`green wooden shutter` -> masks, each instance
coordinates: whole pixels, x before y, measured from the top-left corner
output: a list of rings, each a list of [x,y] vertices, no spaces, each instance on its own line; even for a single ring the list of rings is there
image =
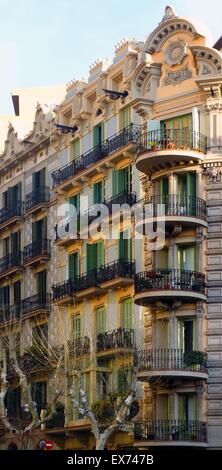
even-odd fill
[[[126,371],[123,369],[119,369],[117,373],[117,385],[118,393],[121,394],[125,392],[126,390],[126,386],[127,382],[126,377]]]
[[[122,328],[128,329],[132,329],[132,299],[127,299],[123,301],[121,307],[121,324]]]
[[[36,185],[36,173],[35,171],[32,175],[32,190],[34,191],[36,188],[37,190]]]
[[[167,196],[169,194],[168,187],[168,178],[161,178],[160,183],[160,194],[163,196]]]
[[[42,239],[47,239],[47,217],[46,217],[42,219]]]
[[[80,212],[80,193],[77,193],[76,195],[69,197],[68,201],[71,206],[72,204],[75,208],[77,212],[78,215]]]
[[[102,265],[106,264],[103,262],[105,261],[104,258],[104,241],[100,241],[102,242],[97,243],[97,269],[99,269]]]
[[[91,271],[93,269],[92,265],[93,267],[93,245],[87,244],[86,249],[87,261],[86,259],[87,263],[87,272]]]
[[[103,144],[104,140],[104,122],[93,128],[93,146],[95,146]]]
[[[124,241],[123,236],[124,232],[122,232],[120,233],[119,244],[119,259],[124,259],[125,252],[124,248],[124,244],[125,240]]]
[[[39,272],[37,276],[37,283],[38,293],[46,294],[46,270],[42,270],[44,271]]]
[[[19,203],[22,199],[22,185],[20,181],[16,186],[16,201],[19,201]]]
[[[105,307],[101,307],[96,310],[96,331],[97,335],[106,331],[106,311]]]
[[[46,169],[44,168],[40,170],[40,186],[43,187],[46,185]]]
[[[32,242],[35,243],[33,242],[37,241],[37,224],[38,223],[34,222],[32,224]]]
[[[71,157],[72,159],[76,159],[80,157],[80,140],[79,138],[77,139],[72,143],[71,148]]]
[[[180,420],[184,420],[186,419],[185,406],[185,396],[183,395],[179,395],[178,400],[179,408],[178,412],[179,410],[179,418]]]
[[[17,200],[14,196],[14,190],[11,186],[8,190],[7,195],[7,205],[8,207],[12,207]]]
[[[74,340],[77,340],[81,338],[81,319],[80,315],[75,315],[73,319],[73,332]]]
[[[71,253],[68,257],[68,267],[69,279],[74,279],[75,275],[74,259],[74,255],[72,254]]]
[[[112,190],[113,196],[115,196],[120,193],[119,188],[119,171],[117,170],[113,170],[112,175]]]
[[[118,177],[119,181],[118,186],[118,193],[120,193],[126,190],[127,189],[126,186],[126,179],[125,170],[123,169],[118,172]]]
[[[124,108],[126,109],[121,110],[120,115],[120,130],[122,130],[131,124],[131,108],[129,107]]]

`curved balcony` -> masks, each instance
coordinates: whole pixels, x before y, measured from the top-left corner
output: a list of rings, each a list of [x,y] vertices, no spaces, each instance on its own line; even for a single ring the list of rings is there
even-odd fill
[[[206,360],[206,354],[199,351],[194,351],[184,352],[183,350],[175,349],[154,349],[150,350],[144,350],[134,354],[134,362],[138,369],[137,377],[139,381],[147,381],[156,377],[159,378],[180,377],[184,378],[207,379]]]
[[[207,140],[205,136],[198,132],[186,128],[184,129],[166,129],[151,131],[140,136],[138,140],[138,149],[136,162],[136,166],[138,170],[148,175],[163,168],[171,168],[182,164],[186,165],[191,162],[196,163],[201,163],[207,150]]]
[[[135,423],[134,431],[135,445],[136,447],[140,446],[142,447],[151,446],[173,446],[207,447],[207,430],[205,422],[188,420],[157,420],[149,419],[142,422]]]
[[[174,194],[172,195],[156,195],[149,198],[145,198],[137,202],[137,204],[140,210],[140,216],[136,222],[136,229],[139,233],[148,234],[150,229],[151,222],[165,222],[166,227],[174,226],[176,224],[182,225],[185,227],[195,227],[200,225],[206,227],[207,227],[207,219],[206,201],[197,197],[185,195],[178,195]]]
[[[198,272],[175,269],[155,269],[153,270],[147,271],[136,274],[135,279],[135,304],[142,306],[146,306],[159,300],[169,301],[182,300],[186,302],[190,302],[198,300],[206,300],[205,289],[205,278],[204,274]]]

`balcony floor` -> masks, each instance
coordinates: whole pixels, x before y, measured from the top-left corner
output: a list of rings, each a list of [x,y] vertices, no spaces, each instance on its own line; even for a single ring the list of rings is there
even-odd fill
[[[144,306],[148,306],[159,301],[170,301],[181,300],[186,303],[190,302],[190,303],[194,302],[198,300],[206,301],[206,295],[194,291],[176,290],[152,290],[136,294],[134,298],[135,305]]]
[[[145,151],[141,153],[137,156],[136,162],[136,166],[138,170],[145,174],[151,174],[154,172],[164,168],[170,168],[180,166],[181,168],[181,164],[188,165],[191,161],[196,164],[200,163],[204,160],[205,154],[199,151],[185,149],[183,150],[178,150],[166,149],[168,150]]]

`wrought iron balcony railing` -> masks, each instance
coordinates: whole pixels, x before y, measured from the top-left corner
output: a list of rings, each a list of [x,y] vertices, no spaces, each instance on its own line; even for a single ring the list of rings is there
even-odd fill
[[[50,199],[50,188],[45,186],[40,186],[40,187],[34,190],[25,197],[25,204],[26,210],[29,210],[42,203],[48,203]]]
[[[90,341],[89,337],[82,337],[69,342],[69,354],[72,355],[78,355],[78,356],[89,353],[90,351]]]
[[[0,275],[4,274],[5,273],[14,268],[21,267],[22,267],[23,263],[23,252],[21,251],[16,251],[18,252],[11,253],[0,259]]]
[[[174,441],[203,442],[207,442],[207,431],[205,422],[188,420],[155,420],[149,419],[142,422],[135,423],[134,434],[135,440],[144,441]]]
[[[113,206],[116,205],[120,205],[127,204],[130,206],[134,205],[136,202],[136,193],[127,191],[123,191],[118,194],[110,198],[105,200],[105,205],[107,206],[110,213],[113,212]]]
[[[135,279],[135,289],[136,293],[140,293],[148,291],[158,291],[162,290],[183,291],[194,292],[198,293],[205,294],[205,275],[199,272],[182,270],[176,269],[156,269],[136,274]]]
[[[206,153],[207,151],[207,138],[202,134],[198,132],[186,128],[182,129],[161,129],[149,132],[141,135],[138,139],[138,154],[146,152],[154,152],[164,150],[191,150],[199,152]]]
[[[195,217],[206,221],[206,201],[196,197],[184,194],[182,195],[158,195],[143,199],[138,201],[138,205],[140,204],[143,206],[151,204],[150,210],[148,207],[145,214],[153,217],[164,216],[174,216]],[[158,205],[162,205],[166,207],[158,207]]]
[[[6,222],[15,217],[23,217],[24,213],[24,202],[20,201],[15,201],[12,206],[4,207],[1,209],[0,210],[0,225],[1,225]]]
[[[40,349],[38,353],[38,351],[34,354],[28,352],[24,353],[23,357],[21,358],[23,369],[26,373],[27,372],[35,370],[47,369],[52,368],[52,367],[46,357],[45,354],[41,354]]]
[[[99,270],[93,270],[79,276],[77,276],[73,279],[69,279],[60,283],[56,284],[52,287],[53,291],[53,299],[54,301],[69,297],[76,293],[89,288],[98,286],[104,282],[109,281],[118,277],[133,278],[135,273],[135,262],[120,259],[116,261],[100,267]]]
[[[95,147],[74,160],[58,170],[57,170],[52,173],[53,183],[54,188],[59,185],[68,180],[75,175],[81,171],[88,168],[95,163],[101,160],[108,155],[116,151],[122,147],[132,142],[136,142],[140,134],[140,126],[132,124],[130,125],[118,133],[107,139],[106,139],[104,143]]]
[[[202,372],[206,372],[207,363],[206,362],[206,353],[198,351],[194,351],[184,352],[183,350],[173,349],[154,349],[152,350],[147,350],[136,352],[134,356],[135,365],[137,366],[139,371],[141,370],[146,371],[178,371],[182,370],[189,371]]]
[[[98,352],[105,351],[113,349],[117,349],[121,348],[130,349],[134,347],[135,343],[135,333],[133,329],[118,328],[118,329],[111,331],[106,332],[98,334],[97,337],[97,350]]]
[[[101,266],[98,272],[98,283],[101,284],[104,282],[110,281],[116,278],[120,277],[129,278],[133,278],[135,274],[135,264],[134,262],[122,259],[117,260],[117,261]]]
[[[35,258],[39,256],[45,256],[50,257],[51,255],[51,240],[45,239],[41,239],[43,240],[38,240],[29,245],[25,246],[24,249],[24,262],[26,262]]]
[[[50,304],[51,298],[50,294],[45,293],[43,292],[44,293],[39,293],[35,295],[25,299],[21,301],[21,307],[22,313],[23,315],[28,314],[34,311],[40,310],[49,312],[50,310]]]

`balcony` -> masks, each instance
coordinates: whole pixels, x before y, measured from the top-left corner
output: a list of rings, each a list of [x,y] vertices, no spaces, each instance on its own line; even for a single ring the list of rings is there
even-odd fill
[[[78,158],[57,170],[52,173],[53,183],[53,188],[55,189],[62,188],[68,190],[72,186],[71,179],[80,173],[84,172],[85,170],[89,170],[89,174],[91,172],[93,165],[103,160],[121,149],[126,146],[129,151],[133,144],[132,151],[136,152],[136,142],[140,134],[140,126],[132,124],[130,125],[118,133],[107,139],[106,139],[104,143],[93,148],[89,151],[83,154]]]
[[[82,275],[78,276],[73,279],[69,279],[53,286],[53,301],[57,302],[61,304],[69,303],[72,297],[75,296],[75,300],[81,299],[85,297],[92,297],[105,292],[105,290],[111,287],[127,286],[134,283],[135,263],[131,261],[126,261],[121,259],[114,262],[101,266],[98,272],[96,269]]]
[[[40,186],[40,187],[36,189],[27,195],[26,194],[25,201],[25,207],[27,212],[34,212],[40,209],[46,205],[50,200],[50,188],[45,186]]]
[[[118,329],[112,331],[101,333],[97,336],[97,353],[106,353],[111,354],[109,353],[115,354],[117,351],[122,350],[126,351],[127,350],[132,350],[135,346],[135,333],[133,329],[118,328]]]
[[[161,378],[190,378],[199,380],[200,379],[207,379],[207,373],[206,354],[199,351],[194,351],[186,352],[176,349],[154,349],[150,350],[146,350],[135,353],[134,360],[138,370],[137,376],[139,381],[143,381],[146,382],[151,380],[153,382],[156,377],[157,379]]]
[[[185,302],[190,302],[198,300],[206,300],[205,289],[205,278],[204,274],[198,272],[174,269],[157,269],[143,272],[135,275],[135,303],[141,306],[145,306],[161,300],[168,301],[181,300]]]
[[[186,128],[184,129],[165,129],[149,132],[140,136],[138,140],[138,149],[136,163],[137,169],[143,173],[149,175],[163,168],[171,168],[175,166],[187,165],[191,163],[198,164],[202,162],[207,151],[207,138],[198,132]]]
[[[42,293],[40,293],[25,299],[21,301],[21,309],[23,317],[26,316],[41,314],[49,314],[50,312],[50,302],[51,298],[50,294]]]
[[[52,365],[50,363],[44,355],[41,356],[41,352],[39,350],[39,354],[37,351],[34,356],[34,354],[27,352],[25,353],[21,359],[22,364],[22,368],[26,374],[31,373],[43,371],[50,370],[52,369]]]
[[[118,194],[108,199],[106,199],[104,203],[107,207],[109,211],[109,213],[114,213],[115,211],[115,207],[113,208],[114,205],[121,205],[126,204],[130,206],[130,207],[134,205],[136,202],[136,193],[133,192],[123,191]]]
[[[111,287],[117,287],[126,286],[130,285],[134,283],[135,267],[135,262],[120,259],[116,261],[102,266],[101,267],[98,272],[98,283],[103,289],[107,289]]]
[[[69,342],[68,347],[69,345],[69,352],[70,356],[81,356],[89,353],[90,351],[90,341],[89,337],[82,337],[84,338],[79,338]]]
[[[19,305],[7,305],[1,304],[0,307],[0,324],[10,323],[18,321],[21,319],[21,306]]]
[[[24,249],[24,265],[28,266],[33,265],[37,264],[36,263],[49,260],[51,256],[51,240],[45,239],[41,240],[38,240],[29,245],[25,246]]]
[[[197,421],[185,420],[154,420],[150,419],[142,422],[136,422],[134,429],[135,447],[158,446],[164,447],[165,446],[177,446],[185,447],[183,446],[196,447],[207,447],[207,434],[206,423]]]
[[[140,233],[146,233],[146,224],[147,226],[147,234],[150,229],[151,220],[153,222],[165,222],[165,227],[171,227],[179,224],[189,228],[196,227],[200,225],[206,227],[207,227],[207,219],[206,201],[196,197],[184,195],[157,195],[150,198],[145,198],[137,202],[139,208],[142,207],[142,215],[136,223],[136,230]]]
[[[24,202],[19,201],[15,201],[12,207],[3,207],[0,211],[0,230],[2,230],[7,227],[7,228],[11,225],[20,221],[21,221],[24,215]]]
[[[23,252],[19,251],[17,251],[17,252],[9,254],[4,257],[0,259],[0,278],[14,274],[23,269]]]

